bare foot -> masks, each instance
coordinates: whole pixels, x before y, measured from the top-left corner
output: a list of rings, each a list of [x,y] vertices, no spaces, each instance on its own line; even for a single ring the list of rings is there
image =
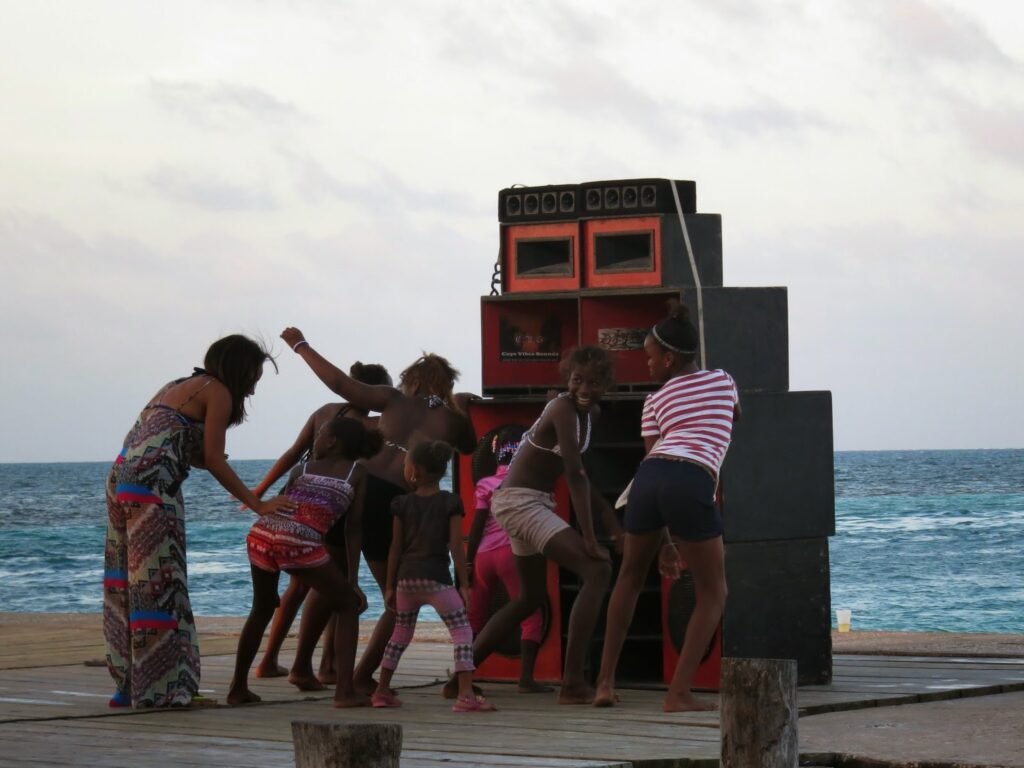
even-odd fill
[[[254,674],[258,678],[270,678],[288,676],[289,670],[279,664],[275,660],[269,662],[265,661],[261,662],[257,667]]]
[[[540,683],[535,680],[529,680],[525,681],[519,681],[517,692],[526,694],[535,693],[550,693],[555,689],[551,686]]]
[[[314,691],[321,691],[325,689],[324,684],[319,681],[315,675],[299,675],[293,672],[288,674],[288,682],[296,686],[301,691],[311,692]]]
[[[340,697],[336,694],[333,700],[333,706],[336,708],[344,708],[365,707],[370,706],[370,697],[365,695],[354,693],[343,695]]]
[[[377,689],[378,683],[371,677],[369,680],[353,679],[353,687],[356,692],[361,694],[370,695]]]
[[[327,671],[318,672],[317,677],[322,684],[329,685],[334,685],[337,681],[337,675],[335,671],[331,670]]]
[[[613,687],[604,685],[598,685],[595,694],[593,702],[593,706],[602,708],[615,706],[619,701],[619,697],[615,692]]]
[[[234,690],[229,691],[226,697],[226,701],[228,705],[233,706],[256,703],[261,701],[261,697],[251,691],[247,688],[238,691]]]
[[[589,686],[584,684],[582,685],[563,685],[560,690],[558,698],[558,703],[562,705],[587,705],[592,703],[594,699],[594,690]]]
[[[703,711],[713,711],[718,709],[717,703],[710,701],[706,701],[698,699],[691,694],[679,695],[667,694],[663,703],[663,711],[668,712]]]

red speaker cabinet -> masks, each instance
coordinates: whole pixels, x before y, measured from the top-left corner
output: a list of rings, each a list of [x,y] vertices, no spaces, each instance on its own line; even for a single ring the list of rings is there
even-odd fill
[[[467,513],[463,522],[463,533],[468,536],[475,511],[475,487],[477,479],[493,472],[493,463],[488,463],[486,454],[495,433],[503,426],[513,424],[529,427],[540,414],[546,402],[542,399],[520,400],[481,400],[470,403],[469,414],[476,433],[479,437],[478,448],[472,455],[459,454],[452,486],[459,494]],[[556,564],[550,561],[547,565],[547,602],[541,609],[544,616],[544,635],[535,665],[535,678],[544,681],[557,681],[561,679],[563,660],[561,637],[562,633],[559,570]],[[519,634],[514,632],[500,648],[480,665],[475,675],[478,679],[506,681],[517,681],[520,673]],[[555,487],[556,511],[565,520],[569,520],[570,500],[563,480]],[[492,615],[507,602],[507,595],[498,589],[487,614]]]
[[[694,285],[693,273],[679,220],[676,215],[658,215],[584,219],[581,226],[584,268],[583,284],[584,288],[632,288]],[[722,286],[721,217],[711,214],[689,214],[684,216],[701,286]]]
[[[667,289],[662,291],[596,291],[583,293],[580,297],[580,343],[598,345],[608,350],[614,359],[616,385],[655,389],[659,386],[651,379],[643,346],[644,340],[653,325],[667,315],[667,300],[679,297],[679,290]]]
[[[689,571],[684,569],[678,580],[662,579],[663,668],[664,682],[668,683],[672,680],[683,644],[687,627],[695,605],[695,596],[692,577]],[[703,655],[694,677],[692,687],[697,689],[718,691],[720,684],[722,649],[722,627],[720,623]]]
[[[482,381],[484,394],[497,395],[528,392],[531,388],[542,394],[549,388],[562,386],[559,364],[562,354],[579,343],[578,300],[576,294],[511,294],[481,297],[482,347]]]
[[[502,226],[501,257],[504,291],[511,293],[523,292],[570,291],[578,290],[581,285],[579,229],[578,221],[571,221]]]
[[[593,288],[649,287],[662,285],[662,257],[660,216],[648,217],[595,219],[583,221],[583,234],[585,246],[586,287]]]

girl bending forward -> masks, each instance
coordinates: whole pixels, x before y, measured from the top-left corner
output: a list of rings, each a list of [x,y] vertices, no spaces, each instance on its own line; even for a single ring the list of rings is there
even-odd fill
[[[229,704],[252,703],[261,699],[248,689],[248,674],[265,630],[278,604],[278,582],[282,569],[323,597],[326,608],[338,614],[334,653],[338,667],[334,705],[340,707],[367,705],[367,697],[354,694],[352,677],[358,632],[358,616],[367,603],[356,582],[361,540],[360,522],[367,474],[357,460],[375,455],[382,447],[383,439],[378,430],[369,430],[358,420],[342,417],[328,422],[315,439],[311,460],[296,467],[291,473],[286,494],[296,505],[295,511],[266,515],[253,524],[247,539],[253,584],[253,607],[240,635],[235,670],[227,700]],[[339,524],[344,525],[344,567],[339,567],[325,549],[324,534]]]
[[[723,370],[701,370],[697,364],[698,333],[683,305],[674,305],[669,316],[651,328],[644,345],[652,378],[663,386],[645,400],[640,431],[648,454],[637,471],[628,497],[624,525],[626,531],[623,562],[609,602],[604,645],[595,706],[615,705],[615,672],[639,594],[657,552],[662,547],[659,566],[664,574],[677,578],[681,566],[679,549],[693,578],[697,602],[686,631],[683,647],[663,704],[664,711],[711,710],[711,703],[696,699],[690,690],[695,671],[722,615],[726,596],[726,586],[721,517],[714,501],[718,474],[731,440],[733,424],[740,414],[736,382]]]

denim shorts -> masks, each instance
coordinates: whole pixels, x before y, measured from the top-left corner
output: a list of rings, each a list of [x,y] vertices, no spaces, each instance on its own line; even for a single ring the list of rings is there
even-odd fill
[[[715,504],[715,480],[707,470],[694,463],[666,458],[650,457],[641,462],[629,494],[624,519],[624,529],[630,534],[645,534],[667,527],[672,535],[687,541],[703,541],[722,535],[723,530],[721,516]]]

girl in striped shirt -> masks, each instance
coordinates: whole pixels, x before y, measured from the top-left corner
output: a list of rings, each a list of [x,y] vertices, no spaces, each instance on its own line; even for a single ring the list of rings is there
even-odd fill
[[[611,706],[616,702],[614,674],[640,590],[660,547],[662,572],[677,577],[681,567],[680,552],[694,580],[696,606],[687,627],[683,647],[663,705],[665,711],[707,710],[713,706],[694,697],[690,687],[701,658],[721,618],[726,595],[722,525],[715,498],[719,470],[731,439],[732,427],[740,412],[736,384],[725,370],[701,370],[696,361],[699,337],[685,306],[676,303],[667,317],[651,328],[644,345],[652,378],[663,386],[645,400],[640,428],[647,455],[636,473],[626,506],[624,559],[609,602],[605,641],[594,706]]]

